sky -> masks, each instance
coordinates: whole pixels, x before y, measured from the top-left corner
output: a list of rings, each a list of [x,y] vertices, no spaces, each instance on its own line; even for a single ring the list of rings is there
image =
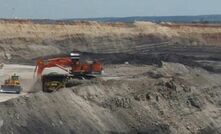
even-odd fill
[[[56,19],[79,18],[86,18],[109,17],[118,17],[141,16],[169,16],[192,15],[200,15],[221,14],[221,0],[0,0],[0,18],[21,18],[26,19],[24,18],[39,19]]]

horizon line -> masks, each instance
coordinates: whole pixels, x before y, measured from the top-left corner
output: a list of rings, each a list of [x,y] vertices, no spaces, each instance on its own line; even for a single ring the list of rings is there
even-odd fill
[[[203,14],[201,15],[169,15],[153,16],[121,16],[123,17],[119,16],[115,16],[111,17],[112,16],[108,17],[110,16],[104,17],[90,17],[86,18],[88,17],[76,18],[56,18],[58,19],[52,18],[30,18],[26,17],[28,18],[20,17],[13,17],[15,18],[10,17],[6,18],[1,18],[0,16],[0,20],[56,20],[54,21],[59,20],[82,20],[87,19],[85,20],[96,19],[102,19],[117,18],[135,18],[150,17],[154,18],[161,17],[193,17],[208,16],[221,16],[221,14]]]

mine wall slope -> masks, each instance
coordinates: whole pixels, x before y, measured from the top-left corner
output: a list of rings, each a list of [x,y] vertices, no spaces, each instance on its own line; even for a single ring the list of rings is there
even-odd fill
[[[99,57],[102,55],[103,58],[99,58],[102,62],[109,63],[124,63],[132,58],[131,63],[142,63],[142,62],[151,64],[159,61],[180,62],[187,60],[184,64],[190,64],[203,67],[210,71],[221,72],[217,66],[211,65],[211,61],[220,61],[221,56],[221,26],[217,25],[195,24],[194,25],[188,24],[183,25],[170,23],[156,24],[148,22],[136,22],[131,24],[121,23],[108,23],[86,22],[78,22],[71,24],[36,24],[31,22],[1,21],[0,24],[0,62],[13,63],[34,64],[36,59],[68,54],[73,48],[77,49],[82,52],[88,53],[87,59],[90,60],[91,55],[95,55],[95,57]],[[143,57],[146,57],[148,60],[144,62]],[[123,59],[118,58],[119,56]]]

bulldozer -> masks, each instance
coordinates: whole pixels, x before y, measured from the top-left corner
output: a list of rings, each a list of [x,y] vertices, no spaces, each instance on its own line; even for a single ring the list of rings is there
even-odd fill
[[[69,83],[74,79],[81,79],[79,80],[87,79],[91,79],[102,75],[103,71],[103,67],[101,63],[100,62],[96,60],[91,63],[81,63],[80,58],[81,54],[78,50],[73,50],[68,57],[60,57],[44,60],[41,59],[37,60],[36,67],[34,72],[35,76],[37,73],[38,80],[40,80],[42,84],[43,93],[44,92],[51,92],[56,91],[62,88],[69,87],[73,84]],[[64,74],[59,74],[55,72],[48,74],[43,75],[43,71],[47,68],[51,68],[52,67],[56,67],[61,69],[68,73]]]
[[[6,80],[5,79],[4,85],[1,85],[0,93],[9,93],[16,94],[20,94],[21,90],[22,92],[22,87],[20,85],[20,79],[18,75],[14,74],[15,75],[10,76],[10,78]]]

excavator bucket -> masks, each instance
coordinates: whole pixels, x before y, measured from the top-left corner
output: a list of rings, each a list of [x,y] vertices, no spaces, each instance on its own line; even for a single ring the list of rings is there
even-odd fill
[[[7,85],[2,85],[0,91],[0,93],[6,93],[19,94],[22,90],[21,86]]]
[[[50,93],[56,91],[57,91],[62,88],[69,87],[71,87],[75,85],[78,85],[78,82],[76,83],[77,80],[79,80],[95,78],[95,76],[91,75],[67,75],[63,74],[51,73],[52,74],[47,74],[42,76],[41,80],[42,82],[42,86],[43,92],[46,92]],[[72,81],[76,80],[75,81],[75,82]]]
[[[67,82],[68,77],[66,75],[58,74],[50,74],[46,75],[43,75],[42,78],[42,84],[43,92],[48,92],[48,93],[59,90],[59,89],[64,88]]]

